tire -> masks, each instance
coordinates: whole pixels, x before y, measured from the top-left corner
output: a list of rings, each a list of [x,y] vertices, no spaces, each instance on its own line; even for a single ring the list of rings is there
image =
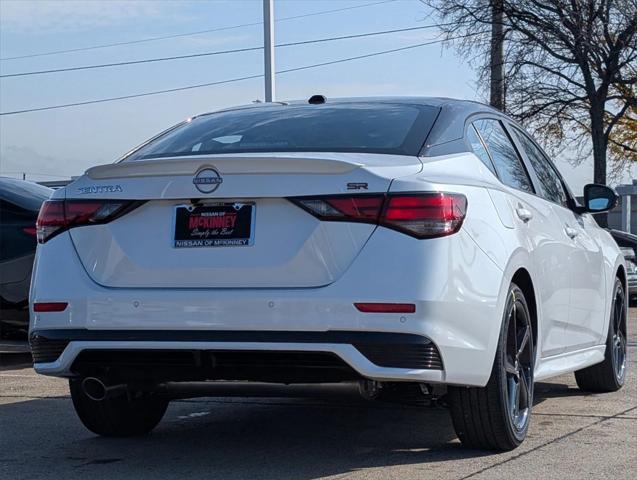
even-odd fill
[[[605,357],[603,362],[575,372],[576,383],[581,390],[594,393],[602,393],[618,391],[623,385],[626,377],[626,349],[627,345],[626,320],[626,295],[621,281],[616,277],[613,293],[613,300],[606,342]]]
[[[76,413],[85,427],[92,432],[101,436],[116,437],[127,437],[147,434],[156,427],[163,417],[168,405],[168,401],[147,395],[131,400],[126,394],[100,401],[95,401],[86,396],[83,392],[81,386],[82,379],[71,379],[69,383],[71,396]]]
[[[449,387],[448,396],[451,415],[455,431],[463,445],[470,448],[504,451],[512,450],[519,446],[525,438],[529,425],[533,400],[533,370],[535,355],[530,311],[522,290],[513,283],[509,288],[499,340],[491,375],[486,387]]]

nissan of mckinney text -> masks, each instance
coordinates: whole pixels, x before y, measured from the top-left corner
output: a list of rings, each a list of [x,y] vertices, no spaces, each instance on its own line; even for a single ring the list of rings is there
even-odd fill
[[[74,407],[82,423],[94,433],[113,437],[146,434],[159,424],[171,399],[206,394],[206,387],[217,381],[291,383],[358,382],[361,394],[372,400],[409,383],[425,397],[445,397],[459,440],[467,447],[509,451],[524,442],[531,419],[535,382],[572,371],[583,392],[612,392],[621,388],[626,378],[627,272],[624,257],[608,232],[598,227],[591,214],[608,211],[618,203],[615,192],[604,185],[586,184],[582,203],[578,203],[549,157],[521,125],[494,109],[472,101],[419,97],[329,99],[317,94],[308,100],[247,105],[195,116],[159,134],[114,163],[91,168],[43,204],[37,222],[38,245],[30,295],[30,341],[36,372],[68,379]]]

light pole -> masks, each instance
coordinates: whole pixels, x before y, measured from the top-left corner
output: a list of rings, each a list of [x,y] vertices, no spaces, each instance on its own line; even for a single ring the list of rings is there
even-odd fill
[[[274,39],[274,23],[273,0],[263,0],[263,13],[264,47],[264,68],[265,90],[265,102],[271,102],[275,101],[275,62]]]
[[[503,0],[492,0],[491,5],[492,13],[490,59],[490,105],[502,111],[505,111],[504,75],[503,42],[504,44],[503,23]]]

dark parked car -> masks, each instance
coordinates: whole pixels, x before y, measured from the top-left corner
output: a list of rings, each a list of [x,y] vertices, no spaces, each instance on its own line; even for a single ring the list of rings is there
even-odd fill
[[[624,253],[625,255],[627,267],[628,291],[630,306],[637,306],[637,235],[618,230],[609,230],[610,233]]]
[[[635,254],[634,250],[628,247],[621,247],[621,250],[624,251],[626,261],[627,269],[628,288],[629,302],[629,306],[633,307],[637,307],[637,257]]]
[[[623,231],[614,229],[609,229],[608,231],[615,240],[619,247],[625,247],[632,248],[637,254],[637,235]]]
[[[53,190],[43,186],[30,182],[8,178],[0,177],[0,335],[5,334],[9,331],[26,331],[28,327],[29,316],[28,307],[28,298],[31,274],[35,251],[37,245],[35,223],[42,202],[48,198]]]

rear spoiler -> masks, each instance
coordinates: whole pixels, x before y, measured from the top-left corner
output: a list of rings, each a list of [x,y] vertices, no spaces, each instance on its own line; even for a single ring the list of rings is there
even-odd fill
[[[93,180],[128,177],[170,176],[193,175],[203,167],[212,167],[224,174],[343,174],[362,167],[363,163],[325,158],[314,158],[307,156],[240,156],[220,156],[176,157],[115,163],[93,167],[86,171],[86,175]]]

